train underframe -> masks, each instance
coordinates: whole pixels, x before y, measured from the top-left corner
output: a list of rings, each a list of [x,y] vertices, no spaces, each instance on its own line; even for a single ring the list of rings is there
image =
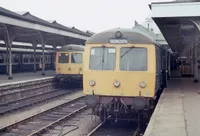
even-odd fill
[[[56,86],[59,88],[69,88],[67,89],[72,88],[82,88],[82,86],[83,76],[80,74],[57,74],[56,77]]]
[[[86,98],[86,103],[88,107],[92,108],[92,114],[95,115],[99,116],[101,121],[105,121],[109,116],[109,119],[113,119],[116,121],[121,120],[136,121],[140,124],[144,122],[149,119],[155,105],[155,98],[135,97],[117,97],[103,96],[87,95]]]

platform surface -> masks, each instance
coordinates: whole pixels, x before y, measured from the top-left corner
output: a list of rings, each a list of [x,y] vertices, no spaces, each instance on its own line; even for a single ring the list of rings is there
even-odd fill
[[[13,83],[17,82],[30,80],[35,79],[50,77],[55,76],[55,74],[56,74],[54,70],[49,70],[45,71],[45,76],[42,76],[41,73],[43,72],[39,71],[35,73],[33,72],[29,72],[19,73],[13,74],[13,78],[12,80],[8,80],[8,76],[6,75],[0,75],[0,86],[5,85],[3,84]]]
[[[172,78],[174,79],[170,79],[168,88],[165,89],[162,94],[156,107],[149,123],[145,132],[144,136],[200,136],[200,90],[200,83],[193,83],[193,78]]]

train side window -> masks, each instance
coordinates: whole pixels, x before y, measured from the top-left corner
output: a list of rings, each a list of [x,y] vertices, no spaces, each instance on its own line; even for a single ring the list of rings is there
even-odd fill
[[[42,63],[42,55],[39,55],[38,58],[39,58],[39,62]]]
[[[4,56],[5,55],[0,55],[0,62],[1,64],[5,63]]]
[[[126,47],[122,47],[120,50],[120,70],[127,71],[146,71],[147,69],[147,49],[145,48],[138,48]]]
[[[58,63],[69,63],[69,54],[67,53],[59,53],[58,56]]]
[[[45,63],[48,63],[48,56],[47,55],[43,56],[45,57]]]
[[[30,63],[34,63],[34,55],[30,55]]]
[[[48,55],[48,63],[51,63],[51,55]]]
[[[36,55],[36,63],[39,63],[40,61],[40,56],[38,55]]]
[[[13,63],[19,63],[19,55],[17,54],[13,54]]]
[[[71,56],[71,63],[82,63],[82,54],[80,53],[72,53]]]
[[[24,63],[28,63],[28,55],[23,55],[23,61]]]

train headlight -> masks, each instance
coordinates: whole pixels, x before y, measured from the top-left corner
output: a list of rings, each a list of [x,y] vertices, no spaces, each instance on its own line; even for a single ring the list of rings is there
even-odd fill
[[[90,86],[94,86],[95,85],[95,81],[94,80],[90,80],[89,83]]]
[[[114,84],[115,87],[119,87],[120,86],[120,82],[119,81],[115,81]]]
[[[140,82],[140,86],[141,88],[145,88],[146,87],[146,83],[144,82]]]

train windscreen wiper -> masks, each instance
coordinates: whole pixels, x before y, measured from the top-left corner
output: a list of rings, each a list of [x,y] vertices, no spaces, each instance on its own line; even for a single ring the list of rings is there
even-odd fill
[[[122,58],[124,56],[134,48],[136,47],[134,46],[131,47],[131,48],[122,55],[119,57]]]

